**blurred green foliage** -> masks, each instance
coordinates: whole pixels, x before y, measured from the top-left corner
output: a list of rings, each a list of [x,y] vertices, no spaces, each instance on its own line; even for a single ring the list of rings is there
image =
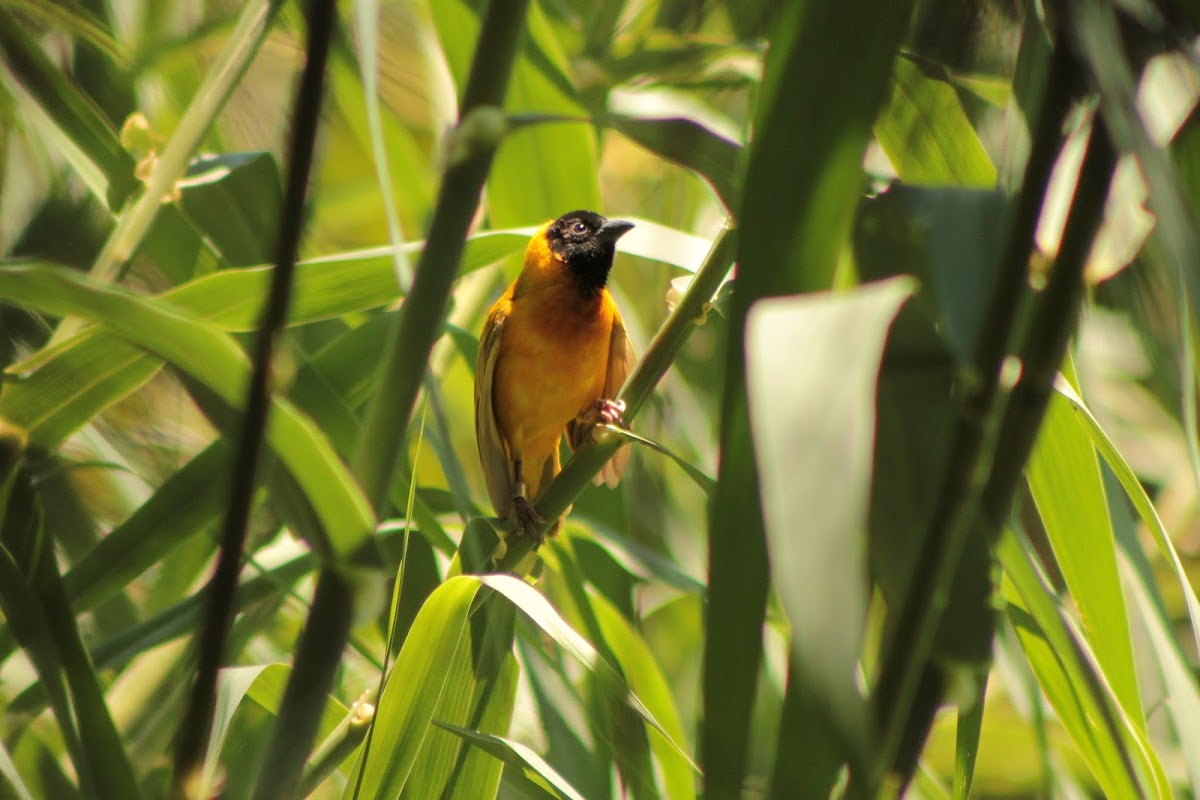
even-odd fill
[[[1179,0],[833,2],[557,0],[495,5],[500,0],[348,0],[338,3],[318,147],[287,329],[271,366],[272,405],[237,591],[201,765],[173,776],[171,762],[197,659],[203,618],[261,310],[269,295],[286,178],[295,81],[305,60],[308,4],[225,0],[23,0],[0,10],[0,797],[276,796],[457,798],[1014,797],[1191,797],[1200,785],[1200,606],[1194,590],[1200,451],[1196,421],[1200,126],[1195,10]],[[589,485],[611,443],[581,451],[542,503],[572,511],[563,532],[536,551],[518,541],[498,563],[526,578],[488,572],[499,536],[476,461],[472,392],[478,332],[535,225],[578,206],[639,221],[622,243],[610,284],[642,362],[624,391],[641,445],[618,490]],[[315,749],[288,721],[315,725]]]

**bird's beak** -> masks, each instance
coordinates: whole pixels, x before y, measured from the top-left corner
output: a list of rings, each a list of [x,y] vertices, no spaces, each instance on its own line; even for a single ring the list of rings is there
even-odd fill
[[[634,223],[623,220],[606,220],[601,226],[597,233],[597,237],[600,241],[607,242],[615,242],[626,233],[636,226]]]

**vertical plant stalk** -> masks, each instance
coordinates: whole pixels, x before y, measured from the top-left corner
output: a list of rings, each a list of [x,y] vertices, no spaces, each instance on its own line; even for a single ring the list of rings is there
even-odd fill
[[[362,745],[373,720],[378,696],[374,689],[369,689],[354,702],[347,715],[322,743],[312,751],[311,757],[305,765],[298,792],[301,797],[308,797]]]
[[[129,211],[121,216],[93,265],[91,274],[98,279],[111,280],[132,255],[148,231],[162,205],[162,198],[170,194],[172,187],[182,174],[196,149],[249,67],[265,39],[275,14],[282,5],[281,0],[260,0],[244,8],[225,48],[183,115],[173,135],[160,155],[142,193]]]
[[[330,687],[341,659],[342,650],[351,630],[353,601],[352,590],[348,578],[327,566],[319,574],[312,605],[303,631],[267,749],[259,771],[253,796],[257,800],[274,800],[299,796],[305,763],[313,746]],[[322,0],[323,4],[334,6],[333,0]]]
[[[285,325],[290,304],[296,258],[304,224],[305,203],[321,109],[325,69],[335,14],[334,0],[313,0],[310,7],[307,61],[297,90],[290,148],[288,176],[277,239],[275,265],[254,349],[253,368],[231,472],[230,494],[222,531],[216,569],[205,591],[207,606],[199,642],[196,674],[177,739],[174,757],[174,790],[177,796],[186,796],[194,777],[200,774],[212,727],[218,670],[223,660],[227,635],[234,614],[236,590],[259,459],[264,441],[270,404],[270,373],[277,340]],[[329,642],[327,646],[340,654],[341,643]]]
[[[983,441],[977,468],[987,470],[981,493],[965,503],[947,527],[942,548],[921,561],[913,585],[929,587],[927,602],[910,610],[908,635],[892,639],[878,690],[882,699],[890,701],[876,771],[879,779],[894,755],[914,695],[917,681],[929,652],[961,553],[970,534],[986,536],[991,543],[1002,525],[1025,464],[1031,452],[1052,391],[1054,377],[1064,358],[1083,298],[1085,265],[1103,216],[1103,208],[1117,158],[1107,131],[1095,120],[1064,230],[1062,241],[1046,288],[1039,300],[1021,351],[1022,372],[1005,405],[999,426]],[[893,657],[900,666],[895,670],[889,669]],[[897,655],[902,647],[907,653],[903,659]]]
[[[929,532],[916,563],[930,566],[943,556],[955,520],[965,512],[962,499],[968,495],[979,464],[987,432],[984,422],[995,401],[1002,360],[1007,352],[1028,274],[1028,259],[1061,139],[1061,128],[1071,101],[1069,74],[1073,66],[1068,54],[1058,47],[1051,54],[1045,94],[1033,126],[1031,146],[1001,262],[997,287],[988,309],[975,367],[978,380],[974,390],[964,398],[964,409],[955,428],[949,463]],[[871,780],[878,782],[891,765],[924,656],[918,659],[909,648],[919,629],[917,620],[934,601],[934,584],[915,579],[901,605],[891,611],[898,621],[884,647],[880,676],[872,695],[882,736]]]
[[[388,341],[356,458],[354,471],[375,511],[384,512],[404,436],[433,346],[440,333],[469,228],[475,213],[496,150],[503,135],[502,107],[518,48],[529,0],[492,0],[485,11],[461,105],[459,121],[449,148],[450,159],[411,290],[388,334]]]
[[[982,496],[983,521],[990,532],[996,532],[1004,522],[1024,466],[1034,446],[1040,424],[1053,391],[1055,377],[1066,354],[1084,296],[1084,273],[1091,248],[1103,216],[1103,210],[1117,158],[1109,133],[1099,120],[1093,120],[1093,128],[1054,268],[1029,329],[1020,355],[1022,371],[1005,407],[999,430],[996,452]]]

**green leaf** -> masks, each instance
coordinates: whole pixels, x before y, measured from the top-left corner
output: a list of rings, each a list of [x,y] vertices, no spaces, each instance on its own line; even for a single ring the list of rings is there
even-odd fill
[[[26,786],[11,757],[8,750],[4,745],[0,744],[0,781],[0,789],[6,792],[15,800],[33,800],[33,796]]]
[[[443,691],[455,691],[458,687],[448,686],[446,665],[451,663],[467,636],[467,616],[480,586],[479,580],[473,577],[458,576],[449,579],[430,595],[414,621],[380,698],[376,713],[370,749],[362,751],[343,797],[398,797],[409,779]]]
[[[205,530],[220,518],[228,487],[221,479],[227,467],[229,452],[223,438],[203,451],[166,480],[150,498],[123,522],[111,531],[64,575],[64,586],[75,610],[81,612],[92,608],[121,591],[137,577],[190,537]]]
[[[97,51],[116,64],[127,67],[127,58],[106,27],[105,22],[87,8],[81,4],[55,2],[54,0],[15,0],[11,5],[19,7],[21,11],[27,18],[48,24],[94,46]]]
[[[544,597],[525,582],[511,575],[492,574],[478,577],[481,582],[505,597],[557,643],[560,648],[581,664],[597,679],[599,687],[607,696],[617,699],[643,719],[650,728],[658,732],[678,756],[680,756],[698,773],[698,768],[684,750],[653,715],[642,701],[626,684],[619,674],[589,642],[572,629]]]
[[[1139,696],[1126,610],[1118,573],[1114,537],[1096,453],[1087,434],[1064,398],[1057,394],[1052,398],[1026,469],[1029,486],[1061,572],[1080,615],[1084,631],[1108,682],[1127,715],[1144,731],[1145,720]]]
[[[17,377],[0,397],[0,415],[29,431],[31,440],[48,449],[56,446],[112,404],[145,383],[158,369],[158,360],[101,329],[93,327],[8,368]],[[300,325],[384,306],[397,298],[396,280],[388,248],[372,248],[313,259],[298,265],[293,306],[289,323]],[[221,271],[198,278],[163,295],[171,304],[223,329],[236,332],[254,330],[269,281],[269,267]],[[640,220],[624,251],[693,271],[709,249],[705,240],[653,222]],[[464,274],[491,263],[524,247],[533,227],[481,233],[468,240],[462,266]],[[347,374],[333,381],[339,385],[353,383],[361,388],[371,375],[369,359],[330,352],[329,365]],[[368,328],[341,337],[347,345]],[[405,245],[406,252],[418,252],[423,243]],[[364,343],[367,352],[377,351],[379,342]],[[353,405],[359,402],[353,393],[345,399]]]
[[[1003,591],[1008,603],[1008,614],[1037,679],[1060,720],[1079,750],[1107,798],[1160,797],[1156,777],[1162,770],[1147,763],[1153,754],[1136,746],[1130,721],[1122,715],[1120,705],[1105,681],[1085,640],[1069,622],[1059,600],[1035,565],[1033,547],[1011,530],[1003,533],[996,552],[1005,572]]]
[[[726,375],[744,375],[743,329],[748,308],[762,297],[830,288],[850,229],[863,181],[862,160],[878,108],[884,100],[895,52],[908,26],[912,3],[835,2],[825,0],[783,7],[775,26],[754,116],[755,138],[747,157],[738,222],[738,283],[730,316],[730,340],[726,347]],[[735,380],[724,396],[720,429],[721,465],[709,520],[709,602],[704,655],[703,714],[698,751],[706,773],[705,794],[712,800],[741,797],[762,653],[762,628],[767,605],[769,568],[745,389]],[[811,788],[822,797],[830,791],[827,786]]]
[[[960,708],[957,714],[956,733],[955,766],[953,784],[953,800],[969,800],[979,751],[988,679],[988,675],[984,673],[975,677],[974,700],[968,708]]]
[[[1133,599],[1147,630],[1155,656],[1154,661],[1167,686],[1171,700],[1166,706],[1173,719],[1193,782],[1198,779],[1197,770],[1200,765],[1200,730],[1195,723],[1200,717],[1198,692],[1194,675],[1181,652],[1179,643],[1174,635],[1167,635],[1173,626],[1160,604],[1154,602],[1158,589],[1151,576],[1139,541],[1131,535],[1117,536],[1117,543],[1123,558],[1119,563],[1128,596]],[[1141,521],[1158,546],[1182,593],[1190,622],[1193,642],[1200,642],[1200,604],[1179,556],[1142,484],[1071,385],[1060,376],[1055,387],[1060,399],[1073,411],[1072,421],[1085,431],[1131,502]]]
[[[1060,378],[1055,385],[1055,391],[1068,402],[1076,418],[1088,433],[1094,446],[1117,478],[1173,573],[1183,594],[1190,619],[1194,642],[1200,648],[1200,605],[1186,570],[1175,547],[1143,485],[1107,435],[1082,399],[1069,383]]]
[[[546,735],[547,749],[542,755],[546,761],[585,797],[610,797],[617,777],[607,748],[595,738],[590,716],[584,706],[583,693],[576,685],[556,652],[548,651],[536,640],[523,636],[516,640],[522,657],[523,672],[529,683],[536,708],[536,718]],[[503,779],[506,785],[514,780],[512,770],[506,770]],[[531,796],[542,797],[544,792],[536,792]]]
[[[30,789],[34,800],[51,797],[57,800],[89,800],[81,792],[76,783],[78,776],[74,774],[68,777],[68,767],[61,762],[61,745],[50,737],[43,736],[31,726],[27,727],[11,749],[13,759],[25,782]]]
[[[406,125],[385,109],[380,97],[379,74],[385,65],[379,58],[380,35],[378,29],[380,10],[377,0],[357,0],[354,4],[354,22],[360,34],[353,41],[357,63],[357,75],[353,73],[354,61],[345,50],[337,47],[330,71],[334,97],[351,123],[351,129],[371,155],[389,241],[393,249],[393,268],[404,291],[411,284],[412,267],[402,248],[404,242],[403,221],[408,220],[413,225],[428,214],[432,206],[433,186],[431,165]]]
[[[997,222],[1006,211],[1003,193],[993,190],[917,187],[893,184],[887,191],[862,202],[855,224],[854,245],[856,264],[864,281],[900,274],[912,274],[929,293],[941,338],[963,366],[975,366],[982,338],[987,335],[988,308],[997,290],[1003,230]]]
[[[965,72],[954,69],[917,53],[907,51],[902,53],[902,57],[913,63],[929,79],[940,81],[972,94],[984,102],[998,109],[1005,109],[1013,95],[1012,81],[1007,78],[981,73]]]
[[[28,430],[32,441],[51,449],[115,402],[145,383],[160,368],[159,360],[102,329],[85,330],[10,367],[9,373],[19,376],[0,398],[0,415]],[[398,298],[396,280],[387,248],[373,248],[309,260],[298,265],[289,324],[300,325],[384,306]],[[173,306],[222,329],[234,332],[254,331],[270,279],[270,267],[218,271],[195,279],[160,296]],[[462,267],[464,272],[480,268],[524,247],[529,231],[484,232],[468,240]],[[360,373],[363,381],[370,375],[370,360],[339,359],[340,368]],[[421,243],[406,246],[406,250],[419,251]]]
[[[176,182],[183,174],[193,155],[262,46],[274,16],[281,4],[279,0],[256,0],[244,5],[223,50],[218,56],[167,143],[158,155],[144,190],[134,203],[117,217],[115,225],[92,267],[92,277],[110,280],[138,249],[163,205],[162,198],[170,194]]]
[[[52,138],[63,137],[64,153],[83,176],[98,170],[104,185],[92,185],[99,197],[106,199],[110,209],[119,209],[139,184],[134,175],[134,162],[121,144],[111,121],[105,119],[88,97],[47,57],[38,43],[33,40],[30,29],[7,11],[0,11],[0,51],[19,82],[49,118],[51,125],[45,126]]]
[[[118,335],[166,360],[193,377],[233,407],[238,407],[244,396],[244,386],[250,375],[246,356],[229,337],[204,324],[178,316],[158,301],[122,292],[67,271],[35,266],[0,268],[0,295],[59,315],[74,314],[106,324]],[[327,542],[313,542],[325,557],[347,558],[367,542],[375,526],[369,506],[329,443],[309,420],[284,399],[274,399],[267,440],[305,493],[320,519]]]
[[[57,710],[60,728],[73,745],[72,753],[83,791],[103,800],[121,798],[137,799],[140,795],[131,764],[106,703],[100,681],[86,649],[65,592],[51,546],[43,528],[40,498],[34,496],[32,484],[19,474],[4,487],[4,512],[0,540],[0,603],[9,622],[40,610],[45,614],[40,622],[50,641],[29,627],[40,621],[22,622],[24,636],[40,653],[38,664],[41,671],[42,682],[56,684],[61,674],[70,703]],[[59,703],[64,702],[61,685],[50,694]]]
[[[520,669],[510,647],[505,653],[497,678],[489,683],[481,683],[473,723],[479,734],[489,736],[489,732],[507,733],[511,725]],[[502,778],[503,765],[485,751],[469,748],[459,755],[450,796],[451,800],[468,800],[495,796]]]
[[[545,797],[566,800],[583,800],[583,796],[575,789],[534,751],[518,742],[434,720],[434,724],[450,732],[502,762],[508,767],[518,770],[523,777],[545,792]]]
[[[0,606],[9,629],[40,678],[38,684],[48,697],[68,753],[77,770],[87,770],[87,765],[72,711],[62,661],[54,635],[54,628],[48,611],[42,607],[17,558],[15,537],[25,540],[44,536],[31,489],[23,489],[19,495],[12,492],[12,481],[7,486],[0,487],[3,516],[0,527],[3,537],[0,549]],[[46,545],[26,541],[20,547],[26,551]]]
[[[653,76],[658,84],[689,84],[743,72],[748,83],[757,81],[759,77],[754,71],[741,65],[761,58],[761,51],[753,45],[736,42],[705,41],[687,33],[658,27],[639,35],[638,48],[608,55],[604,65],[613,85],[620,85],[648,74]],[[623,2],[609,3],[619,11]]]
[[[511,653],[514,615],[512,607],[493,599],[484,602],[476,611],[469,623],[469,638],[456,651],[452,661],[444,665],[446,684],[432,717],[438,722],[468,726],[483,733],[500,735],[507,732],[511,720],[519,670]],[[421,751],[400,797],[416,800],[426,797],[494,797],[501,777],[501,765],[485,755],[462,747],[462,740],[446,731],[430,729],[427,733]]]
[[[995,186],[996,172],[964,110],[953,87],[927,75],[909,59],[901,57],[894,63],[892,96],[873,127],[878,140],[900,178],[907,183],[987,188]]]
[[[213,723],[203,766],[198,777],[195,796],[204,797],[230,787],[225,784],[226,778],[221,769],[221,757],[232,720],[253,685],[269,672],[281,672],[285,675],[291,670],[284,664],[260,664],[248,666],[223,668],[219,673]],[[235,785],[239,784],[238,775],[232,777]]]
[[[538,223],[578,208],[600,209],[598,178],[592,166],[597,162],[594,134],[586,122],[524,126],[506,136],[496,155],[487,182],[487,205],[493,224],[504,226]],[[524,42],[512,74],[504,110],[511,113],[532,112],[587,119],[587,112],[577,99],[566,70],[566,59],[538,5],[530,5]],[[478,34],[479,20],[471,5],[461,0],[443,0],[432,5],[433,15],[452,75],[460,88],[465,85],[471,43]]]
[[[211,231],[202,230],[190,219],[185,217],[179,204],[164,205],[159,211],[144,238],[138,247],[133,260],[145,259],[166,276],[171,285],[178,285],[203,275],[229,268],[229,264],[217,250],[210,239]]]
[[[612,425],[603,425],[602,428],[618,438],[640,444],[671,459],[692,479],[699,488],[707,494],[711,494],[715,485],[715,480],[694,466],[690,462],[674,453],[662,445],[648,438],[635,433],[627,429]]]
[[[162,611],[98,644],[92,651],[97,668],[109,668],[123,665],[135,656],[173,639],[192,633],[200,620],[204,597],[200,594],[192,594]],[[302,578],[312,572],[320,565],[310,550],[275,563],[255,565],[259,573],[240,582],[237,597],[237,606],[239,613],[260,602],[286,592]]]
[[[668,681],[655,659],[654,655],[640,634],[619,611],[598,593],[589,593],[589,602],[596,615],[605,641],[615,657],[632,689],[645,703],[648,710],[662,724],[665,734],[672,740],[678,742],[686,741],[685,732]],[[649,741],[661,772],[666,796],[674,800],[696,798],[694,775],[691,763],[662,738],[655,737]]]
[[[45,347],[30,358],[10,366],[6,372],[5,392],[0,396],[0,415],[27,431],[31,441],[48,449],[55,447],[86,424],[100,411],[143,385],[158,372],[162,362],[148,356],[140,349],[99,328],[90,328],[58,344]]]
[[[653,753],[648,733],[627,701],[615,688],[611,676],[590,672],[584,676],[581,690],[592,736],[602,744],[598,749],[605,761],[611,760],[615,765],[618,779],[637,800],[657,800],[662,796],[655,775]],[[587,589],[588,580],[602,581],[597,572],[584,573],[575,551],[572,538],[564,537],[556,543],[553,552],[556,569],[565,585],[569,601],[564,607],[574,612],[577,626],[585,632],[587,641],[595,644],[599,662],[611,666],[619,682],[625,683],[628,679],[620,662],[605,636]],[[622,593],[619,589],[616,595],[619,603]]]
[[[846,293],[760,300],[751,308],[746,321],[746,384],[772,575],[792,627],[792,649],[796,662],[795,675],[822,704],[828,726],[851,762],[864,761],[872,751],[868,706],[856,684],[856,666],[862,650],[868,598],[866,536],[874,440],[876,384],[884,345],[894,317],[917,286],[911,279],[897,278]],[[797,348],[805,348],[806,358],[795,359]]]
[[[639,144],[667,160],[692,170],[707,180],[727,209],[735,209],[740,176],[741,145],[694,120],[680,117],[664,118],[637,117],[620,114],[606,114],[597,120],[602,124],[612,127]]]
[[[190,163],[177,185],[180,190],[180,209],[217,249],[230,266],[241,267],[269,262],[274,255],[276,223],[282,202],[282,179],[274,156],[268,153],[249,152],[201,156]]]
[[[1200,690],[1193,667],[1182,651],[1172,629],[1172,623],[1161,604],[1161,599],[1154,601],[1157,590],[1147,563],[1142,570],[1134,566],[1145,559],[1135,536],[1131,535],[1121,541],[1123,582],[1145,627],[1153,656],[1154,665],[1160,673],[1164,687],[1162,700],[1172,720],[1179,742],[1188,776],[1194,786],[1200,783]],[[1143,677],[1143,685],[1149,683]]]
[[[641,257],[680,268],[695,274],[714,245],[712,241],[648,219],[623,214],[622,218],[635,222],[636,227],[621,239],[620,252]]]

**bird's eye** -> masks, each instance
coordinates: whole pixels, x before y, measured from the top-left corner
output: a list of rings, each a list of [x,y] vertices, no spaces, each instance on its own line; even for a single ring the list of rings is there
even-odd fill
[[[587,226],[581,222],[577,222],[573,227],[573,232],[581,234],[587,232]]]

